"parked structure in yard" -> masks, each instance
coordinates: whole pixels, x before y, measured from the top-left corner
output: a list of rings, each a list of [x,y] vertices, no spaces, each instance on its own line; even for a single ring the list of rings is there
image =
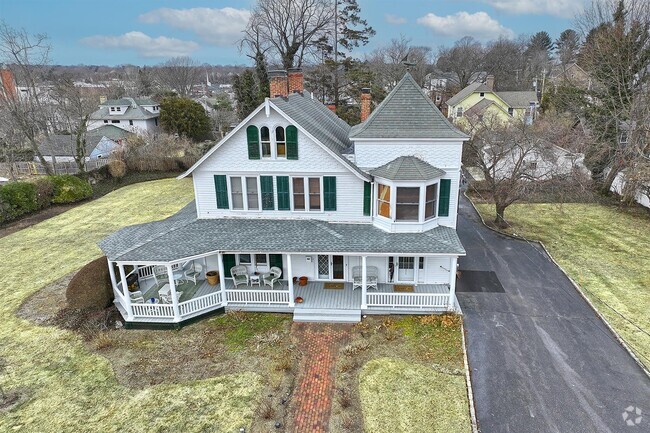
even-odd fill
[[[461,124],[466,116],[473,115],[480,120],[484,117],[493,117],[505,120],[512,118],[521,119],[528,123],[532,123],[536,116],[537,109],[539,105],[535,91],[494,91],[494,76],[487,76],[486,83],[476,82],[470,84],[447,101],[449,119]]]
[[[455,287],[457,257],[466,254],[455,231],[463,141],[469,139],[446,119],[408,73],[371,114],[369,109],[371,95],[365,90],[362,103],[368,103],[368,118],[352,128],[304,90],[301,70],[271,72],[270,97],[180,177],[192,176],[196,201],[166,220],[123,228],[99,243],[109,262],[116,302],[129,327],[148,322],[173,325],[206,313],[228,309],[293,313],[295,321],[359,321],[362,314],[389,313],[414,314],[441,312],[457,309]],[[220,284],[211,286],[205,279],[205,271],[218,271]]]
[[[87,127],[89,131],[107,125],[111,125],[130,132],[141,134],[147,132],[154,132],[158,130],[160,111],[159,105],[152,100],[147,98],[137,99],[126,97],[115,100],[109,100],[100,104],[99,109],[90,116]]]

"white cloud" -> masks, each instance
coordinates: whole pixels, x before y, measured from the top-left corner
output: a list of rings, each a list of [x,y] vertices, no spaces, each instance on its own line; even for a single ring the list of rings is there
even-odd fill
[[[81,42],[91,47],[97,48],[134,49],[141,57],[167,57],[186,56],[200,47],[196,42],[183,40],[161,36],[153,38],[139,31],[133,31],[117,36],[105,36],[99,35],[83,38]]]
[[[391,14],[385,14],[385,19],[387,23],[394,25],[400,25],[405,24],[407,23],[407,19],[403,17],[397,15]]]
[[[583,2],[579,0],[483,0],[484,2],[505,13],[517,15],[524,14],[549,15],[567,18],[571,18],[583,10]]]
[[[145,23],[152,24],[162,22],[174,28],[190,31],[194,33],[204,41],[213,45],[224,46],[230,45],[239,39],[249,20],[251,14],[249,10],[226,7],[221,9],[213,8],[200,8],[180,9],[162,8],[140,15],[139,20]]]
[[[438,16],[430,12],[424,16],[417,19],[417,23],[430,28],[436,34],[444,36],[460,37],[467,36],[472,36],[478,39],[496,38],[500,36],[510,37],[514,37],[514,31],[503,26],[497,21],[484,12],[478,12],[471,14],[464,11],[460,11],[453,15]]]

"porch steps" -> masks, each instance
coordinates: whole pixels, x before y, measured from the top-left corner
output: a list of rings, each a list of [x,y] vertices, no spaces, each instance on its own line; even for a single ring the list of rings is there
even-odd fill
[[[330,309],[308,308],[298,308],[294,310],[294,315],[293,320],[296,322],[311,322],[334,323],[357,323],[361,321],[361,309]]]

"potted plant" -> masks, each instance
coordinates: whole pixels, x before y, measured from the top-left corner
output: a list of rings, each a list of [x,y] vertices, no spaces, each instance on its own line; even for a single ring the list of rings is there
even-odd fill
[[[211,286],[217,285],[218,284],[220,280],[219,276],[219,272],[214,270],[213,270],[206,272],[206,278],[208,282]]]
[[[299,284],[300,286],[304,286],[306,285],[308,281],[308,277],[306,276],[301,276],[299,279]]]

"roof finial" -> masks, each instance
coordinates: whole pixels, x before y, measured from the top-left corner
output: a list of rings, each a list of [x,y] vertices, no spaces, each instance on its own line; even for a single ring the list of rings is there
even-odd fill
[[[410,53],[410,47],[406,55],[401,61],[402,64],[406,66],[406,71],[408,72],[410,71],[412,66],[416,66],[417,64],[418,63],[408,62],[408,58]]]

